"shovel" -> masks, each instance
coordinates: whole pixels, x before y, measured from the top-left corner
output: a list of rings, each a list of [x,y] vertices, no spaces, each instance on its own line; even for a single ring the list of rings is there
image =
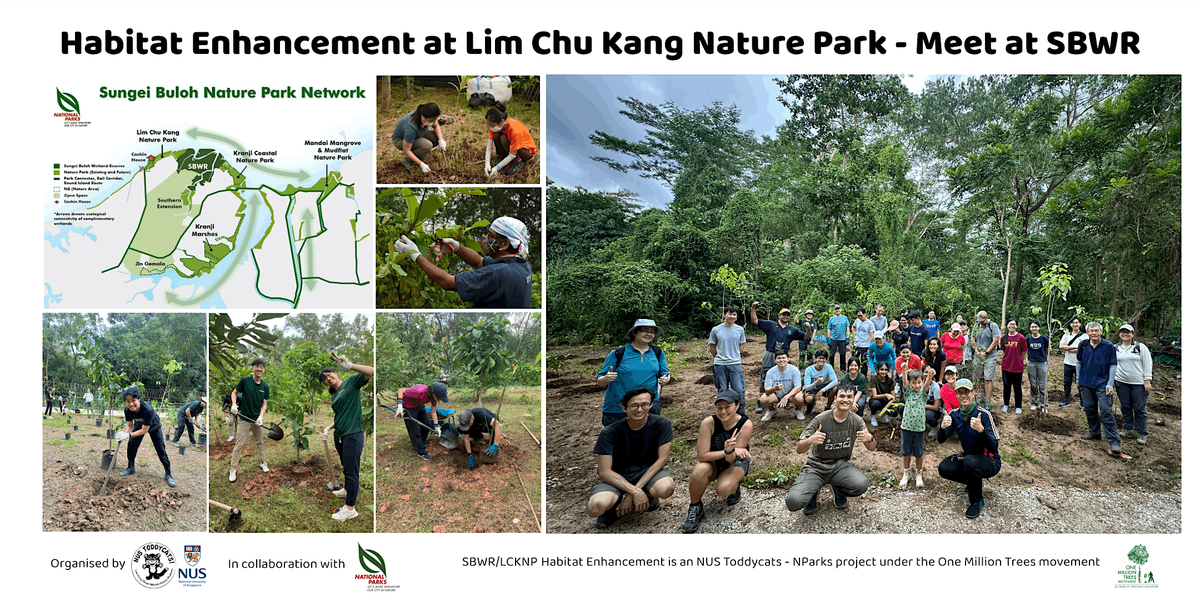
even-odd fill
[[[226,505],[210,499],[209,503],[222,509],[228,510],[229,514],[227,522],[227,530],[232,530],[242,523],[242,515],[239,508]]]
[[[120,445],[123,440],[118,440],[117,444],[116,449],[113,454],[112,460],[110,460],[109,467],[106,472],[106,476],[99,495],[103,496],[106,489],[108,479],[110,477],[112,468],[116,461],[116,457],[118,454]]]
[[[417,420],[413,419],[405,413],[401,416],[404,420],[412,422],[429,431],[439,438],[437,443],[448,449],[456,449],[458,446],[458,436],[451,430],[454,428],[443,429],[440,435],[433,429]],[[396,409],[378,402],[379,406],[388,410],[394,413],[399,414]]]
[[[278,441],[282,439],[284,435],[282,428],[276,423],[272,423],[267,426],[262,427],[267,430],[267,437],[273,440]],[[250,418],[238,413],[238,417],[248,422],[257,424],[257,419],[250,419]]]
[[[327,488],[333,491],[340,490],[343,486],[338,482],[336,472],[333,468],[333,465],[330,452],[329,451],[327,439],[323,439],[324,447],[328,465],[333,475],[333,479],[326,484]]]

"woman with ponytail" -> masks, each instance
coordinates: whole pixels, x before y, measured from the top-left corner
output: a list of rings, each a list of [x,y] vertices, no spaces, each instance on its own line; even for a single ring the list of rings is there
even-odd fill
[[[423,173],[430,173],[430,168],[424,161],[424,157],[435,147],[445,152],[446,146],[438,120],[440,110],[437,104],[430,102],[419,106],[401,118],[392,135],[392,144],[404,154],[403,164],[407,169],[418,165]]]

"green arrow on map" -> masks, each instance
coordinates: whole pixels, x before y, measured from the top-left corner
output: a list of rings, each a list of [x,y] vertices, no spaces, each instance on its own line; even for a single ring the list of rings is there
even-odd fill
[[[314,253],[311,243],[311,238],[316,235],[308,233],[315,229],[315,225],[316,219],[310,208],[306,207],[302,216],[304,232],[306,237],[304,242],[305,264],[305,272],[310,278],[315,271],[315,260]],[[317,280],[306,278],[304,284],[307,290],[310,291],[316,287]]]
[[[307,172],[303,170],[292,171],[266,166],[259,163],[247,163],[248,166],[266,174],[303,181],[311,177]],[[196,126],[184,132],[191,138],[194,139],[206,138],[223,143],[231,147],[240,152],[244,152],[245,148],[236,141],[229,137],[214,133],[200,130]]]
[[[191,306],[199,304],[213,294],[226,282],[241,263],[252,245],[249,238],[253,235],[253,230],[262,202],[260,191],[251,194],[247,202],[250,211],[242,224],[245,229],[247,238],[243,243],[238,244],[232,256],[226,256],[225,260],[231,260],[224,274],[201,294],[189,299],[180,299],[174,291],[167,291],[164,295],[167,303],[182,306]]]

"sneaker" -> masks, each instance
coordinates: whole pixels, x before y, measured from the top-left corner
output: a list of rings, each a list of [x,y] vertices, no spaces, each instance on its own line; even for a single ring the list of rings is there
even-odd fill
[[[131,465],[120,473],[120,476],[127,476],[132,475],[136,473],[135,467]]]
[[[1002,408],[1002,413],[1007,413],[1009,408],[1009,407],[1006,403]]]
[[[793,411],[795,415],[798,420],[805,420],[806,416],[804,412],[799,410],[793,410]]]
[[[332,518],[337,521],[342,522],[358,517],[359,513],[354,508],[344,506],[332,514]]]
[[[263,462],[259,465],[263,472],[269,472],[269,469],[267,463]]]
[[[926,435],[931,439],[936,437],[937,435],[937,428],[935,427],[930,427],[929,431]]]
[[[1022,409],[1020,408],[1016,408],[1015,411],[1016,414],[1022,414]]]
[[[762,407],[761,403],[756,403],[755,413],[760,414],[764,412],[764,408]]]
[[[525,165],[525,161],[517,159],[513,161],[510,165],[502,174],[509,175],[513,175],[520,171]]]
[[[970,505],[966,510],[965,514],[966,518],[971,519],[977,518],[980,514],[984,505],[984,501],[982,499],[978,502]]]
[[[1110,444],[1110,454],[1114,456],[1118,456],[1122,453],[1122,449],[1119,443],[1114,444]]]
[[[237,478],[236,473],[236,469],[230,469],[229,474],[229,481],[231,482],[235,482]]]
[[[165,478],[166,482],[169,487],[176,487],[176,482],[171,474],[167,473],[164,478]]]
[[[833,488],[834,498],[834,503],[836,508],[843,510],[847,508],[848,504],[848,497],[840,493],[837,488]]]
[[[660,506],[661,502],[658,498],[651,497],[649,499],[648,506],[645,512],[649,512],[657,510]]]
[[[740,484],[734,493],[730,495],[726,498],[726,505],[731,506],[736,504],[740,501],[742,492]]]
[[[877,418],[876,420],[876,415],[872,414],[871,423],[872,426],[877,427],[878,425]]]
[[[1063,400],[1065,401],[1060,402],[1058,406],[1061,407],[1066,407],[1070,405],[1070,401],[1068,400]]]
[[[703,503],[700,502],[689,505],[688,512],[685,521],[682,526],[683,533],[693,533],[698,529],[700,522],[704,514]]]
[[[915,488],[923,488],[924,484],[921,471],[917,471],[916,473]]]
[[[904,469],[902,477],[897,486],[902,489],[906,487],[908,483],[911,469]]]
[[[1136,440],[1137,445],[1145,445],[1147,440],[1147,436],[1143,435],[1139,435]]]
[[[595,527],[598,529],[605,529],[618,519],[615,507],[600,515],[596,520]]]
[[[1096,433],[1089,432],[1083,435],[1082,435],[1080,439],[1085,440],[1093,440],[1101,438],[1100,434]]]
[[[814,514],[817,508],[817,495],[819,494],[814,494],[810,500],[807,504],[803,509],[803,513],[806,515],[810,515]]]
[[[332,492],[333,495],[340,498],[344,498],[348,495],[345,487],[343,487],[333,491]]]
[[[421,459],[428,461],[432,460],[432,457],[427,453],[423,453],[419,455]]]
[[[229,436],[227,440],[227,442],[233,442],[235,438],[234,436]]]
[[[764,422],[769,421],[775,417],[777,411],[773,410],[765,412],[761,420]]]
[[[883,413],[882,418],[882,424],[886,424],[890,423],[890,419],[889,415]]]

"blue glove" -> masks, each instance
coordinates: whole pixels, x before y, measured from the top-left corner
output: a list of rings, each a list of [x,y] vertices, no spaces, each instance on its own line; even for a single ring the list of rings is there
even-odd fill
[[[469,468],[474,468],[478,465],[476,465],[476,461],[474,455],[470,455],[469,454],[467,463]]]
[[[486,449],[485,452],[488,456],[495,456],[499,449],[498,445],[494,443]]]

